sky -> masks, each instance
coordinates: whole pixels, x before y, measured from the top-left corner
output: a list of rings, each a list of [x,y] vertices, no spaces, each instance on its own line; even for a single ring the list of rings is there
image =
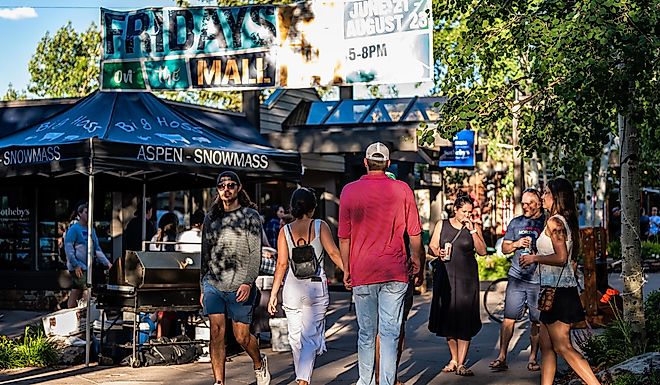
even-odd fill
[[[0,0],[0,50],[3,54],[3,58],[0,62],[0,98],[6,93],[10,82],[16,90],[25,90],[29,81],[28,63],[42,37],[48,32],[53,33],[70,21],[76,31],[81,32],[87,29],[92,22],[100,26],[100,7],[119,10],[137,9],[152,6],[175,6],[175,0],[106,0],[102,1],[94,0]],[[402,84],[397,86],[398,96],[426,96],[431,84],[425,84],[418,88],[413,84]],[[355,86],[354,91],[355,98],[363,98],[367,92],[365,87]],[[191,1],[191,5],[195,5],[196,1]]]

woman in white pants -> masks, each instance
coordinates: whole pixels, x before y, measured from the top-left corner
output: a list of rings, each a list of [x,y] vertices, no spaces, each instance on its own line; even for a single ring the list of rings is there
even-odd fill
[[[325,352],[325,315],[329,302],[327,280],[323,266],[324,252],[328,254],[335,264],[342,270],[341,256],[328,226],[324,221],[312,218],[316,207],[316,198],[312,190],[305,188],[298,188],[291,196],[291,214],[297,219],[280,229],[277,242],[278,250],[277,264],[268,308],[271,315],[276,313],[277,294],[284,281],[283,298],[283,308],[287,317],[289,342],[292,349],[297,384],[306,385],[310,383],[316,356]],[[311,244],[318,262],[318,269],[312,278],[298,279],[289,267],[289,258],[295,245]]]

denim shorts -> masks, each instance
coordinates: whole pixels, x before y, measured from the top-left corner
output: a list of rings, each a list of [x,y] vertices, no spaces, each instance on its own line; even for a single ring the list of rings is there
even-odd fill
[[[504,315],[505,318],[517,320],[521,318],[524,313],[525,305],[528,308],[530,321],[535,323],[539,322],[540,313],[538,309],[538,301],[540,289],[540,285],[526,282],[513,277],[509,276],[506,292]]]
[[[224,314],[233,321],[245,324],[251,324],[254,306],[257,290],[253,285],[249,295],[245,301],[241,302],[236,301],[236,291],[221,291],[211,284],[206,282],[203,285],[203,309],[205,315],[214,314]]]

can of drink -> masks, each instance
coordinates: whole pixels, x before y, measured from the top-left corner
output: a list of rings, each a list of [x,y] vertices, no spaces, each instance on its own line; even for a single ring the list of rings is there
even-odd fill
[[[447,241],[444,245],[444,249],[445,255],[443,260],[445,261],[449,261],[451,259],[452,243],[448,242]]]

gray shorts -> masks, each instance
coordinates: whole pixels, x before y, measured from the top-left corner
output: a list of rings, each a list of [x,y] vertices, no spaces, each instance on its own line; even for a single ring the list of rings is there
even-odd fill
[[[539,322],[540,313],[538,309],[538,301],[540,289],[540,285],[526,282],[510,276],[509,275],[506,293],[504,315],[505,318],[518,320],[523,316],[526,305],[528,309],[530,321],[535,323]]]

